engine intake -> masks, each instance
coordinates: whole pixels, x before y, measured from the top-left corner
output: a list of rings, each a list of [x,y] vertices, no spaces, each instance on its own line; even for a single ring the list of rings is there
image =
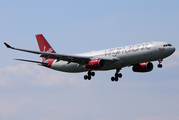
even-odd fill
[[[85,64],[85,68],[88,69],[94,70],[97,69],[103,68],[107,65],[106,64],[105,60],[101,59],[95,59],[91,60]]]
[[[135,64],[132,69],[134,72],[149,72],[153,70],[153,64],[150,62],[145,62],[143,63]]]

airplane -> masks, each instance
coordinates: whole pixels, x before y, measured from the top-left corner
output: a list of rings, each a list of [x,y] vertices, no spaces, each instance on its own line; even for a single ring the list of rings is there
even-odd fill
[[[162,68],[162,64],[163,59],[169,56],[174,53],[175,49],[171,44],[164,42],[153,42],[145,43],[134,45],[127,46],[108,49],[97,51],[87,52],[89,53],[75,54],[70,55],[64,54],[57,54],[50,45],[47,41],[42,34],[37,34],[36,36],[35,34],[39,47],[40,51],[36,51],[16,48],[11,46],[5,42],[4,43],[6,46],[8,48],[25,52],[33,53],[34,54],[39,54],[41,58],[42,56],[42,62],[38,61],[22,59],[14,59],[17,60],[36,63],[39,65],[63,72],[75,73],[82,72],[87,72],[87,74],[83,76],[85,80],[91,80],[91,76],[95,76],[95,72],[93,71],[103,71],[116,69],[115,75],[111,77],[111,81],[118,81],[118,79],[122,77],[122,73],[119,73],[121,69],[128,66],[132,66],[132,70],[135,72],[149,72],[153,70],[153,64],[151,61],[159,61],[158,68]]]

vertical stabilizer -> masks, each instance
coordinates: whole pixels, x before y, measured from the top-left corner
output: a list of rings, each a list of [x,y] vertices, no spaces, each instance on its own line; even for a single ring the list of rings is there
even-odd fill
[[[56,53],[50,45],[46,40],[42,34],[37,34],[36,37],[39,47],[40,51],[43,52]]]
[[[36,37],[39,47],[39,48],[41,52],[56,53],[50,45],[46,40],[42,34],[37,34]],[[42,62],[45,62],[46,60],[47,65],[48,63],[47,67],[51,67],[51,66],[54,61],[54,59],[50,59],[42,57]]]

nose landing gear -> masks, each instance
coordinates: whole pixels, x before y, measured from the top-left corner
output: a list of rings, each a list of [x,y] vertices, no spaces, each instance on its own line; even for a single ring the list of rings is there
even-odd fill
[[[114,77],[111,77],[111,81],[116,81],[117,83],[118,79],[118,78],[122,78],[122,74],[120,73],[119,73],[121,69],[116,69],[116,72]]]
[[[91,76],[95,76],[95,72],[92,72],[91,70],[89,71],[88,71],[87,75],[84,76],[84,79],[86,80],[88,80],[86,79],[91,80]]]
[[[158,68],[162,68],[162,64],[161,64],[163,60],[164,59],[160,59],[158,60],[159,64],[157,66]]]

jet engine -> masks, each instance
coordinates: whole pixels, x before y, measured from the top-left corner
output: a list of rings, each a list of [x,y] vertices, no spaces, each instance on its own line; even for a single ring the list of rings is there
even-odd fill
[[[133,65],[132,71],[133,70],[135,72],[149,72],[153,70],[153,64],[150,62],[143,62],[145,63],[141,63]]]
[[[95,59],[91,60],[85,64],[85,68],[88,69],[94,70],[97,69],[103,68],[107,65],[106,64],[105,60],[101,59]]]

